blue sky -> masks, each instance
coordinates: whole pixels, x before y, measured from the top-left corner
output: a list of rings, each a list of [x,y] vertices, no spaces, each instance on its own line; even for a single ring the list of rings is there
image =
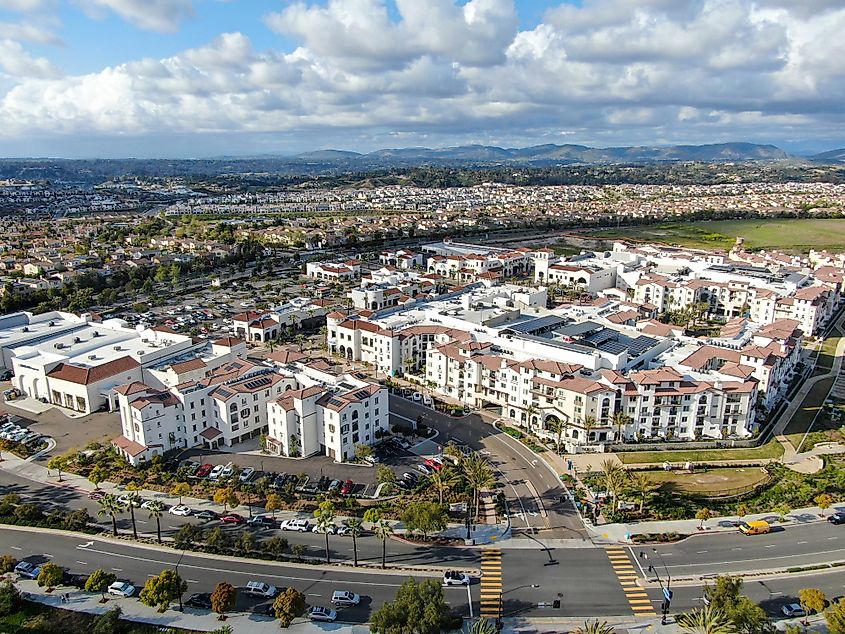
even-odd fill
[[[415,145],[577,143],[596,145],[695,143],[737,140],[775,143],[789,149],[820,150],[844,145],[845,52],[845,4],[838,0],[588,0],[581,2],[505,0],[0,0],[0,156],[198,156],[222,154],[289,153],[328,147],[359,150]]]

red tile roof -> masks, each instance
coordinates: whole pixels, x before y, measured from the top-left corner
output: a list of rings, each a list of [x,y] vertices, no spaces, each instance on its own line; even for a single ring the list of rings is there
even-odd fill
[[[88,368],[71,364],[61,363],[46,375],[52,379],[62,380],[78,384],[89,385],[124,372],[140,367],[140,363],[131,356],[124,356],[100,365]]]

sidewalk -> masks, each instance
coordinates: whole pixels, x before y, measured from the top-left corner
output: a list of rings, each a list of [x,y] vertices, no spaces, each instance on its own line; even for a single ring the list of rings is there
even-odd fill
[[[774,525],[788,527],[823,521],[834,512],[845,511],[845,505],[838,505],[823,511],[817,507],[792,510],[786,517],[785,523],[780,523],[778,515],[771,512],[750,514],[743,517],[735,516],[721,516],[704,522],[704,530],[699,529],[701,522],[697,519],[665,521],[649,521],[588,526],[589,531],[599,540],[630,543],[630,535],[637,534],[673,532],[684,535],[708,534],[722,532],[737,532],[736,524],[740,521],[765,520]],[[823,513],[825,517],[819,517]]]
[[[173,627],[205,632],[217,629],[224,625],[232,626],[233,632],[255,634],[279,633],[279,622],[275,619],[246,612],[232,612],[225,622],[217,620],[216,614],[186,607],[183,613],[178,611],[178,601],[171,609],[159,614],[156,609],[144,605],[136,598],[126,598],[110,597],[107,603],[100,603],[101,594],[61,588],[48,595],[44,589],[38,587],[35,581],[21,580],[17,584],[22,593],[26,593],[28,599],[54,607],[93,614],[102,614],[117,606],[121,608],[124,619],[151,624],[164,628]],[[366,625],[331,624],[327,626],[315,624],[300,618],[290,628],[291,632],[312,633],[331,631],[355,634],[364,634],[370,631]],[[60,596],[65,593],[70,594],[68,603],[62,603]]]

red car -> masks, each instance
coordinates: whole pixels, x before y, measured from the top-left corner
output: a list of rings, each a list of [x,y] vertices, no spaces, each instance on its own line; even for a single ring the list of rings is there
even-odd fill
[[[213,468],[213,465],[205,463],[201,465],[194,475],[194,477],[203,478],[207,477]]]
[[[351,494],[354,488],[354,483],[350,480],[346,480],[339,491],[343,495],[347,495]]]
[[[440,471],[443,467],[442,463],[434,459],[430,458],[425,460],[424,464],[429,467],[436,471]]]
[[[234,513],[229,513],[220,517],[220,521],[224,523],[230,523],[238,525],[245,523],[245,518],[238,514]]]

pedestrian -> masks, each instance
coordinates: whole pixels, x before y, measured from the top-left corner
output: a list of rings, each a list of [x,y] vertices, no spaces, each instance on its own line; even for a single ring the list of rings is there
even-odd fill
[[[61,601],[63,604],[67,602],[67,599],[66,594],[62,594],[61,597]]]

